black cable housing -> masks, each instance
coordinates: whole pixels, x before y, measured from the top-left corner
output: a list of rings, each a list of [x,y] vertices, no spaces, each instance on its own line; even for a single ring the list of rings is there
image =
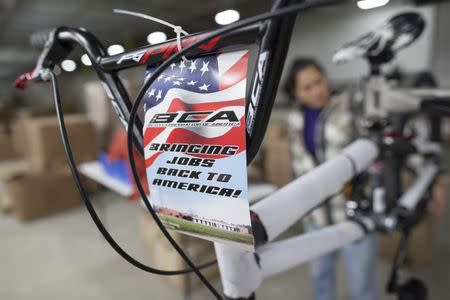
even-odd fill
[[[52,71],[48,71],[52,81],[53,92],[56,111],[60,133],[69,166],[76,185],[82,199],[92,219],[100,232],[110,245],[121,257],[134,266],[144,271],[160,275],[178,275],[192,273],[191,269],[169,271],[157,269],[146,265],[138,261],[129,255],[126,251],[121,248],[110,234],[100,219],[93,206],[91,201],[88,196],[81,180],[73,155],[68,137],[63,114],[58,82],[56,75]],[[217,261],[211,261],[199,267],[200,268],[205,268],[214,265]]]

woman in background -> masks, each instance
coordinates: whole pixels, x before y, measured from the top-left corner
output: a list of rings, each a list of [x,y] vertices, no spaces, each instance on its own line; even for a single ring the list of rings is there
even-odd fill
[[[294,175],[298,177],[310,171],[319,164],[339,154],[356,136],[353,115],[351,109],[350,96],[344,93],[338,94],[332,94],[324,69],[318,62],[310,58],[298,58],[292,65],[287,78],[285,89],[291,100],[293,108],[288,117],[289,136]],[[378,246],[376,234],[371,234],[362,240],[333,252],[324,255],[311,262],[311,270],[314,296],[316,300],[329,300],[336,299],[336,264],[338,253],[342,256],[346,273],[349,298],[353,300],[374,300],[379,299],[379,292],[377,280],[376,261]],[[311,231],[346,220],[346,198],[342,193],[330,198],[320,207],[312,211],[304,220],[305,230]],[[438,183],[433,186],[432,198],[427,207],[429,213],[435,217],[442,216],[446,205],[446,192],[443,184]]]
[[[294,61],[287,78],[285,89],[291,100],[293,107],[288,119],[289,136],[294,176],[298,177],[310,171],[319,164],[339,154],[343,148],[351,142],[354,136],[349,96],[345,94],[332,94],[324,69],[318,62],[310,58],[301,58]],[[314,299],[319,300],[329,300],[336,299],[336,265],[338,254],[342,255],[346,273],[349,298],[353,300],[379,300],[379,291],[376,272],[377,238],[376,234],[371,234],[363,240],[313,260],[310,266],[313,283]],[[307,231],[311,231],[346,220],[346,204],[344,195],[337,195],[331,198],[305,218],[304,226]]]

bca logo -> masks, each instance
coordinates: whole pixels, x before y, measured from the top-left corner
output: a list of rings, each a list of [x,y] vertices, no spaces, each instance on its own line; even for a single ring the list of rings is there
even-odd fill
[[[239,120],[236,114],[233,110],[224,110],[222,111],[207,111],[185,112],[163,113],[159,114],[155,114],[148,124],[150,126],[158,127],[163,126],[178,126],[182,127],[187,126],[239,126]]]
[[[258,58],[257,67],[255,71],[255,75],[250,97],[250,101],[248,106],[247,119],[247,132],[252,134],[255,121],[255,117],[258,111],[259,103],[261,97],[262,85],[265,78],[265,72],[269,55],[268,51],[260,53]]]

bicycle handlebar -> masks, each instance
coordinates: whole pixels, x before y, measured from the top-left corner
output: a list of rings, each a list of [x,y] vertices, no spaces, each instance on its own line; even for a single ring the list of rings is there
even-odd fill
[[[30,37],[30,45],[37,48],[43,48],[50,37],[53,33],[56,28],[52,28],[50,29],[44,30],[37,32],[33,33]]]
[[[59,27],[50,31],[45,39],[44,48],[39,56],[38,61],[33,71],[21,75],[15,82],[16,87],[20,89],[25,89],[29,81],[48,81],[43,70],[47,69],[51,69],[69,56],[75,45],[79,45],[86,53],[92,62],[92,66],[101,82],[110,101],[115,111],[123,125],[127,128],[128,124],[129,115],[132,105],[127,92],[115,70],[107,71],[102,68],[98,62],[107,55],[105,48],[93,34],[83,29],[64,27]],[[134,130],[135,140],[135,144],[138,151],[143,155],[142,121],[136,120]],[[44,35],[40,34],[39,43],[42,43]]]
[[[211,32],[190,35],[182,39],[182,48],[201,40],[205,42],[192,48],[185,54],[193,57],[220,51],[227,51],[232,46],[253,43],[259,44],[259,51],[256,58],[257,64],[251,80],[251,87],[248,92],[246,107],[246,119],[247,163],[251,162],[258,150],[263,138],[274,101],[295,19],[295,15],[288,16],[259,23],[255,22],[209,39],[205,39]],[[52,68],[58,63],[68,57],[74,45],[79,44],[89,57],[98,76],[103,83],[107,93],[124,127],[128,127],[129,116],[132,105],[124,88],[117,75],[117,71],[141,65],[157,65],[178,51],[174,40],[155,45],[150,45],[112,56],[108,56],[104,48],[94,36],[85,30],[66,27],[59,27],[52,31],[46,40],[44,49],[34,70],[19,77],[16,81],[16,87],[24,89],[29,81],[47,80],[42,72],[43,69]],[[274,10],[287,6],[292,0],[279,0],[273,5]],[[337,0],[322,0],[310,7],[319,6]],[[135,135],[142,141],[142,123],[136,125],[141,133]],[[45,34],[41,34],[37,39],[40,44],[45,38]],[[142,153],[142,142],[138,149]]]
[[[43,77],[42,70],[47,69],[52,69],[58,64],[68,57],[72,51],[75,45],[79,45],[88,55],[93,63],[94,68],[99,68],[96,63],[97,58],[106,54],[105,50],[101,43],[90,33],[81,29],[66,27],[59,27],[57,28],[37,33],[31,36],[30,41],[34,46],[43,47],[43,49],[37,61],[37,63],[33,71],[23,74],[16,79],[15,84],[18,89],[25,89],[29,81],[36,81],[47,80],[47,78]]]

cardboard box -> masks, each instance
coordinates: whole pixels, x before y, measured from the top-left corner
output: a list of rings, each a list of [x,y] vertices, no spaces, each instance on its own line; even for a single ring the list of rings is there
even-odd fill
[[[115,128],[123,128],[123,127],[106,94],[104,86],[97,80],[84,83],[83,90],[85,102],[84,104],[87,117],[91,120],[98,136],[99,145],[102,150],[107,150],[113,132]],[[126,86],[127,91],[131,91],[127,88]]]
[[[19,110],[15,112],[13,121],[11,123],[11,131],[12,135],[13,143],[16,153],[22,156],[26,156],[28,147],[27,146],[27,138],[25,129],[25,125],[28,120],[38,118],[51,117],[55,117],[55,110],[53,106],[48,107],[46,106],[41,107],[39,106],[29,106]],[[74,111],[69,105],[65,104],[64,107],[64,113],[70,113]]]
[[[251,182],[256,182],[263,181],[265,177],[264,176],[264,171],[263,167],[255,164],[251,164],[247,167],[248,181]]]
[[[37,173],[52,170],[57,170],[67,166],[67,162],[58,127],[57,118],[53,117],[34,118],[30,119],[25,122],[26,139],[26,148],[25,152],[30,162],[30,170]],[[77,163],[88,161],[95,160],[97,156],[98,150],[96,135],[91,122],[84,115],[69,115],[65,117],[66,126],[74,157]]]
[[[0,133],[0,161],[1,161],[13,159],[18,156],[17,155],[14,149],[11,137],[3,133]]]
[[[176,251],[171,248],[167,248],[161,243],[156,243],[152,249],[152,261],[156,267],[167,270],[178,270],[187,268],[187,266]],[[182,292],[193,288],[200,287],[202,284],[195,274],[188,274],[190,275],[168,276],[164,276],[165,280],[179,291]],[[187,254],[197,265],[214,260],[215,256],[212,242],[210,247],[206,249],[202,249],[193,245],[187,247],[180,244]],[[212,280],[218,277],[219,273],[217,265],[216,265],[203,269],[202,273],[208,280]]]
[[[0,127],[2,132],[8,133],[9,131],[9,127],[12,116],[12,112],[11,107],[9,103],[3,99],[0,99]]]
[[[19,109],[15,112],[15,118],[24,118],[28,119],[32,118],[49,116],[53,115],[54,117],[55,113],[55,109],[53,105],[49,105],[51,106],[29,106]],[[68,111],[64,108],[64,112]]]
[[[279,187],[283,186],[287,184],[293,180],[292,168],[292,164],[289,149],[289,145],[287,140],[277,139],[271,139],[271,143],[266,143],[264,149],[264,168],[265,180]]]
[[[11,198],[5,191],[4,185],[11,179],[26,172],[27,168],[28,168],[27,161],[23,160],[13,160],[11,161],[0,162],[0,208],[4,213],[8,213],[12,211],[13,207],[13,202]]]
[[[405,260],[405,264],[409,267],[415,268],[424,266],[430,263],[433,257],[435,242],[436,222],[434,218],[430,216],[427,216],[413,229]],[[401,232],[395,232],[388,235],[381,235],[380,242],[379,255],[384,259],[391,261],[393,260],[401,238]]]
[[[165,238],[147,211],[142,211],[138,218],[140,232],[144,242],[149,251],[149,253],[155,267],[168,270],[182,269],[186,268],[186,264]],[[174,231],[170,231],[171,235],[184,250],[194,263],[199,264],[211,261],[215,259],[215,255],[213,243],[208,241],[182,234]],[[187,290],[191,287],[197,287],[201,285],[200,280],[195,275],[166,276],[163,277],[167,282],[182,292]],[[219,274],[217,264],[201,271],[209,279],[216,278]]]
[[[71,174],[66,168],[58,171],[50,171],[38,174],[25,172],[17,175],[11,178],[4,183],[4,189],[3,194],[8,200],[12,207],[12,211],[17,218],[22,221],[30,221],[60,212],[80,205],[81,199]],[[90,184],[87,184],[87,190],[90,191]]]
[[[26,152],[28,148],[27,146],[26,129],[25,131],[26,121],[29,119],[25,117],[18,117],[12,122],[11,127],[11,137],[13,147],[16,153],[21,156],[26,156]]]
[[[448,145],[450,145],[450,118],[443,118],[442,121],[441,127],[443,140],[441,141],[444,143]]]
[[[293,180],[292,165],[290,154],[287,128],[285,122],[274,119],[269,123],[262,147],[263,167],[264,179],[268,182],[280,187],[287,184]]]
[[[281,121],[279,120],[273,119],[271,120],[270,120],[266,131],[265,138],[265,142],[271,142],[272,138],[284,140],[287,140],[288,131],[286,122]]]

